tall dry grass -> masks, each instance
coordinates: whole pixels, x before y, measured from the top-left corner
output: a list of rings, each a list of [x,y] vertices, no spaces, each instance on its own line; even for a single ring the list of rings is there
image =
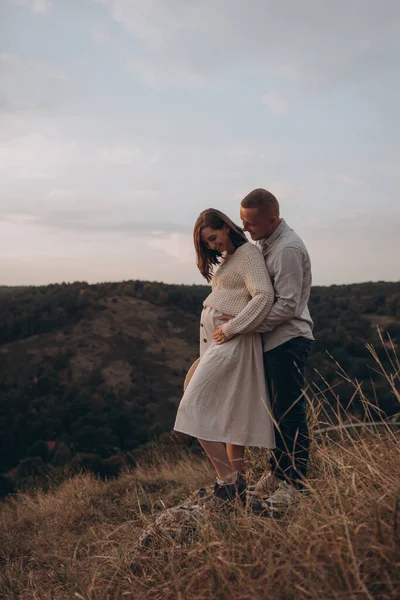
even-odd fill
[[[0,511],[0,597],[5,599],[42,600],[103,600],[107,599],[196,600],[216,599],[253,600],[258,598],[276,600],[374,599],[385,600],[400,598],[400,470],[398,429],[395,422],[361,422],[340,411],[325,410],[328,404],[335,406],[335,392],[323,383],[308,391],[312,440],[309,487],[300,504],[281,520],[263,519],[240,510],[227,514],[211,512],[186,541],[178,541],[171,531],[159,532],[147,548],[137,548],[139,536],[162,510],[180,503],[193,491],[213,481],[214,473],[205,459],[178,448],[168,456],[155,444],[151,458],[111,482],[100,482],[88,475],[81,475],[64,483],[52,492],[21,495],[4,503]],[[255,449],[247,452],[247,476],[254,482],[266,466],[266,454]],[[393,348],[390,372],[386,371],[375,354],[378,366],[398,400],[400,367]],[[354,381],[354,389],[367,414],[372,408],[359,383]]]

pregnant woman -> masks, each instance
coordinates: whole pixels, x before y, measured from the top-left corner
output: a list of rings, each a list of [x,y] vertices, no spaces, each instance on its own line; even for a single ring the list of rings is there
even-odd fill
[[[194,243],[196,251],[198,268],[207,281],[212,283],[212,291],[204,302],[200,325],[200,360],[179,405],[174,429],[197,438],[217,471],[217,477],[212,496],[229,504],[239,498],[244,504],[246,493],[246,482],[244,476],[244,451],[246,446],[274,448],[274,432],[264,373],[261,337],[255,331],[270,311],[274,300],[274,291],[262,254],[256,246],[248,242],[242,229],[233,223],[226,215],[215,209],[207,209],[201,213],[194,226]],[[234,316],[229,322],[223,322],[220,318],[224,313]]]

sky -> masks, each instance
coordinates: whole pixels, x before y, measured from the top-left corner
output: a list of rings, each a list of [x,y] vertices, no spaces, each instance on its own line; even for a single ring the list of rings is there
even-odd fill
[[[137,279],[175,283],[204,283],[196,267],[192,238],[193,225],[201,210],[212,207],[223,211],[239,224],[240,200],[251,190],[262,186],[277,195],[283,217],[305,241],[312,259],[314,285],[400,279],[400,3],[396,0],[185,0],[0,0],[0,285],[17,285],[80,281],[96,282]]]

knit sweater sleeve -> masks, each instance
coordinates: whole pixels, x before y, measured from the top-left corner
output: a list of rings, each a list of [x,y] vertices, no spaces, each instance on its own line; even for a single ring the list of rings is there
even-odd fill
[[[264,320],[272,307],[274,300],[274,292],[272,283],[266,268],[263,256],[259,249],[251,244],[247,244],[246,252],[242,252],[241,261],[239,267],[243,276],[244,284],[251,297],[251,299],[239,314],[223,325],[222,329],[226,337],[230,338],[238,334],[244,334],[254,331]]]

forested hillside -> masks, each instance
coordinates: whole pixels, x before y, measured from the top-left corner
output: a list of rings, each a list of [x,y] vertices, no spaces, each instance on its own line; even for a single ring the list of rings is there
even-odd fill
[[[181,286],[138,281],[89,285],[84,282],[38,287],[0,288],[0,471],[9,472],[16,482],[31,474],[47,473],[66,464],[76,470],[86,467],[104,475],[116,473],[121,463],[120,453],[128,453],[172,428],[186,370],[198,354],[198,319],[208,286]],[[308,371],[308,381],[317,393],[329,386],[332,391],[325,393],[328,401],[346,406],[351,402],[351,411],[360,415],[361,408],[354,393],[354,381],[358,381],[370,401],[385,412],[375,411],[374,417],[392,416],[397,409],[394,395],[377,370],[366,344],[374,344],[384,365],[390,366],[386,352],[390,344],[387,332],[396,348],[400,338],[400,283],[379,282],[313,288],[310,307],[315,323],[316,340]],[[385,346],[379,340],[377,325],[384,331]],[[353,382],[347,381],[336,360]]]

